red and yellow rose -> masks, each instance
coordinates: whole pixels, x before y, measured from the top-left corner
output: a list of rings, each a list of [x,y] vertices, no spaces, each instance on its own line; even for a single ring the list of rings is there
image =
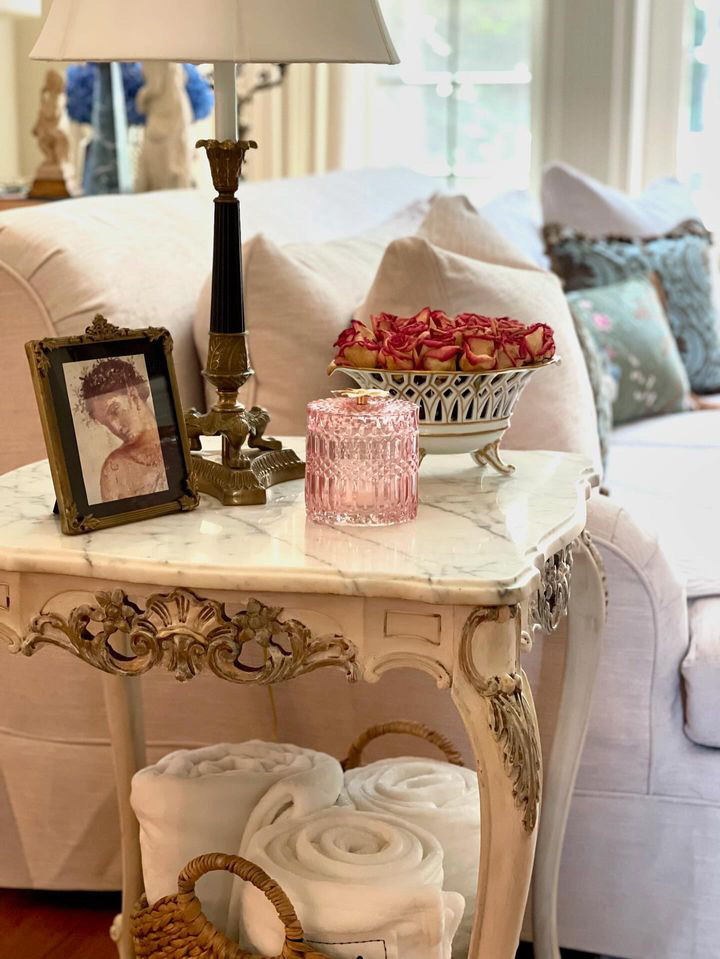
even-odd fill
[[[467,312],[452,318],[443,311],[425,308],[414,316],[402,317],[385,312],[371,317],[372,328],[355,319],[336,341],[335,366],[403,371],[413,370],[436,372],[482,372],[520,367],[549,361],[555,354],[553,331],[547,324],[537,323],[529,326],[507,317],[493,317]]]

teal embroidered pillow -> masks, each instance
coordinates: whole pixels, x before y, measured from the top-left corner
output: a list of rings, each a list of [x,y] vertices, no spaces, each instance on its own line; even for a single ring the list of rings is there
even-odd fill
[[[600,348],[582,320],[571,309],[575,330],[579,341],[590,382],[595,406],[603,474],[607,469],[613,420],[613,405],[618,392],[617,384],[613,376],[611,363],[607,356]]]
[[[553,225],[545,226],[546,245],[553,269],[563,280],[566,292],[616,283],[631,276],[656,273],[663,288],[668,320],[694,391],[698,393],[720,392],[720,330],[713,300],[710,264],[712,237],[699,221],[691,220],[661,237],[639,240],[617,237],[586,237],[576,231]]]
[[[618,424],[645,417],[690,409],[690,384],[679,352],[668,324],[662,304],[651,279],[645,276],[637,276],[615,284],[569,293],[567,299],[575,321],[585,330],[606,359],[617,385],[617,394],[613,403],[613,421]]]

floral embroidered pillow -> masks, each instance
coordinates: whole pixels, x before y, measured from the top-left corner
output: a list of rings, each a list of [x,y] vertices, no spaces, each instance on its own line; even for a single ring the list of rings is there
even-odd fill
[[[654,283],[648,276],[637,276],[617,283],[569,293],[567,299],[576,323],[583,328],[606,359],[611,373],[617,384],[617,393],[613,403],[613,422],[618,424],[646,417],[691,409],[689,380]]]
[[[618,393],[618,387],[613,375],[610,361],[605,353],[600,348],[582,320],[571,310],[575,329],[589,377],[594,399],[602,464],[604,476],[607,470],[613,421],[613,405]]]
[[[689,220],[663,236],[640,240],[618,237],[587,237],[571,229],[549,224],[544,229],[547,251],[551,259],[553,271],[562,278],[566,292],[616,283],[631,276],[655,272],[661,284],[669,323],[677,344],[693,390],[698,393],[720,392],[720,329],[714,304],[710,263],[712,236],[698,220]]]

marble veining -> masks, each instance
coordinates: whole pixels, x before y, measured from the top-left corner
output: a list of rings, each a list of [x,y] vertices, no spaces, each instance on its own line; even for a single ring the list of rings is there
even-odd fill
[[[306,521],[302,480],[270,489],[267,506],[228,508],[203,495],[200,509],[75,537],[65,537],[51,512],[54,496],[47,462],[31,465],[0,477],[0,569],[73,575],[108,580],[196,588],[319,593],[408,599],[419,602],[474,605],[518,602],[535,587],[544,559],[576,538],[585,525],[585,500],[596,479],[589,461],[576,454],[508,451],[505,455],[518,469],[510,478],[479,470],[466,455],[427,457],[420,472],[420,508],[415,522],[386,528],[325,528]],[[288,443],[302,453],[298,440]]]

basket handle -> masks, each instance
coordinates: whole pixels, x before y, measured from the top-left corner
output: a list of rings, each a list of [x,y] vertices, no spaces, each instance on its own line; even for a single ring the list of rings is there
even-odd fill
[[[237,856],[218,853],[204,855],[191,860],[180,873],[178,880],[178,903],[186,907],[198,903],[195,893],[195,886],[198,880],[208,872],[217,871],[228,871],[243,880],[249,882],[262,892],[275,908],[284,927],[286,941],[280,959],[328,959],[324,955],[313,951],[311,947],[304,942],[304,932],[292,904],[283,890],[267,873],[256,864]],[[238,949],[237,954],[228,953],[228,959],[244,959],[262,959],[262,957],[248,954]]]
[[[425,740],[441,750],[450,764],[464,766],[462,757],[450,740],[423,724],[407,720],[398,720],[372,726],[357,738],[350,747],[347,757],[341,763],[343,771],[354,769],[361,765],[363,749],[373,740],[387,734],[399,734],[412,735]]]

